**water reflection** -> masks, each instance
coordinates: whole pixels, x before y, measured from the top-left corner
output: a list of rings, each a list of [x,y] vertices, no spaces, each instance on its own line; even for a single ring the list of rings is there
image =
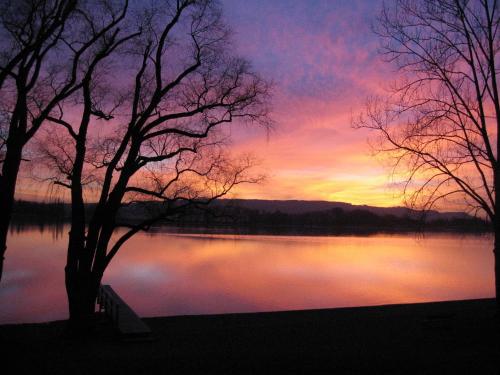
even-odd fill
[[[401,234],[393,235],[318,237],[184,234],[157,233],[137,235],[122,249],[109,268],[103,282],[110,283],[139,314],[145,316],[260,311],[365,305],[488,297],[493,296],[493,262],[491,237],[479,236],[430,235],[424,238]],[[0,287],[0,322],[43,321],[67,317],[63,277],[67,228],[60,229],[62,237],[32,228],[25,231],[12,231],[6,262],[5,278]]]
[[[61,239],[64,233],[64,229],[66,228],[66,234],[70,228],[62,221],[56,221],[48,222],[44,220],[38,220],[28,221],[25,219],[23,220],[13,220],[9,228],[10,234],[19,236],[24,232],[30,232],[37,231],[42,235],[46,233],[51,235],[53,242]]]

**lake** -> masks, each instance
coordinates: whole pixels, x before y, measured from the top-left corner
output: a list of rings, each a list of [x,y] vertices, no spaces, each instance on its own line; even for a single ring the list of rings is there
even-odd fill
[[[493,240],[489,235],[430,234],[423,237],[415,234],[381,234],[365,236],[292,236],[209,234],[186,234],[157,231],[152,233],[141,233],[132,238],[120,251],[107,270],[103,282],[111,285],[140,316],[203,314],[308,309],[494,297],[493,256],[492,252]],[[68,227],[52,228],[33,228],[11,231],[2,281],[0,285],[0,323],[41,322],[67,318],[67,305],[64,284],[64,271]]]

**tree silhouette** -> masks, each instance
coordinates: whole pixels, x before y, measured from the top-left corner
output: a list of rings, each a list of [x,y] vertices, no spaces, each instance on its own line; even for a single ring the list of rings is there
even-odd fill
[[[398,68],[402,77],[394,86],[388,98],[373,98],[369,100],[366,110],[355,122],[355,126],[375,130],[379,136],[376,150],[387,154],[396,174],[402,174],[404,183],[403,191],[409,205],[429,210],[441,201],[454,202],[468,208],[472,213],[489,219],[494,230],[495,282],[497,302],[500,294],[500,201],[496,195],[500,182],[500,170],[498,163],[500,120],[500,107],[498,87],[499,16],[498,2],[485,0],[421,0],[397,0],[390,7],[385,5],[375,29],[382,41],[381,51],[386,60]]]
[[[2,275],[4,255],[7,247],[7,234],[11,219],[17,180],[22,161],[29,161],[22,157],[27,151],[28,144],[39,131],[59,110],[62,104],[76,95],[83,87],[83,79],[92,67],[92,61],[99,57],[101,43],[110,36],[124,16],[124,12],[114,13],[107,0],[95,0],[86,2],[49,0],[28,0],[10,1],[0,2],[0,44],[2,51],[0,55],[0,159],[1,168],[0,187],[0,279]],[[98,12],[101,17],[91,17]]]
[[[71,191],[72,216],[66,270],[66,288],[69,302],[70,324],[78,329],[85,325],[93,314],[99,285],[106,269],[123,244],[138,231],[147,229],[158,220],[177,214],[187,207],[205,205],[228,192],[238,183],[259,181],[259,177],[251,177],[248,172],[253,163],[252,158],[231,159],[226,151],[227,135],[222,128],[237,119],[243,122],[267,124],[269,84],[252,71],[247,61],[233,56],[229,29],[222,22],[221,10],[214,0],[177,0],[151,6],[135,4],[122,23],[135,26],[137,31],[117,28],[102,40],[99,51],[91,62],[82,81],[82,89],[78,100],[60,107],[58,115],[49,119],[66,131],[51,134],[40,142],[40,149],[52,173],[54,183]],[[119,222],[119,209],[130,202],[161,201],[147,219],[136,222]],[[94,212],[87,218],[85,211],[85,193],[96,200]],[[117,231],[117,227],[128,227],[126,231]]]

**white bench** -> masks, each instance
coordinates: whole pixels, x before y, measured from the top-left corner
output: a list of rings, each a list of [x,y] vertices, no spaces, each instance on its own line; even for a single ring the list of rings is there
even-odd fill
[[[147,339],[151,337],[151,330],[139,317],[132,309],[129,305],[124,302],[116,292],[112,289],[110,285],[100,285],[97,301],[99,305],[99,312],[104,311],[110,317],[123,339],[128,340],[136,340]]]

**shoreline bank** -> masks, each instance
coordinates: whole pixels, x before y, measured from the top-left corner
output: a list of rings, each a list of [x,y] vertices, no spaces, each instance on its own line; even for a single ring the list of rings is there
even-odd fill
[[[326,371],[338,374],[365,373],[399,374],[496,373],[500,370],[500,326],[494,299],[473,300],[296,311],[160,317],[142,319],[152,328],[154,340],[147,342],[125,343],[118,340],[109,323],[105,321],[99,323],[94,335],[84,340],[72,340],[63,337],[65,321],[45,323],[4,325],[0,326],[0,341],[5,348],[4,357],[15,373],[90,374],[208,373],[265,373],[283,371],[291,373],[310,373]]]

